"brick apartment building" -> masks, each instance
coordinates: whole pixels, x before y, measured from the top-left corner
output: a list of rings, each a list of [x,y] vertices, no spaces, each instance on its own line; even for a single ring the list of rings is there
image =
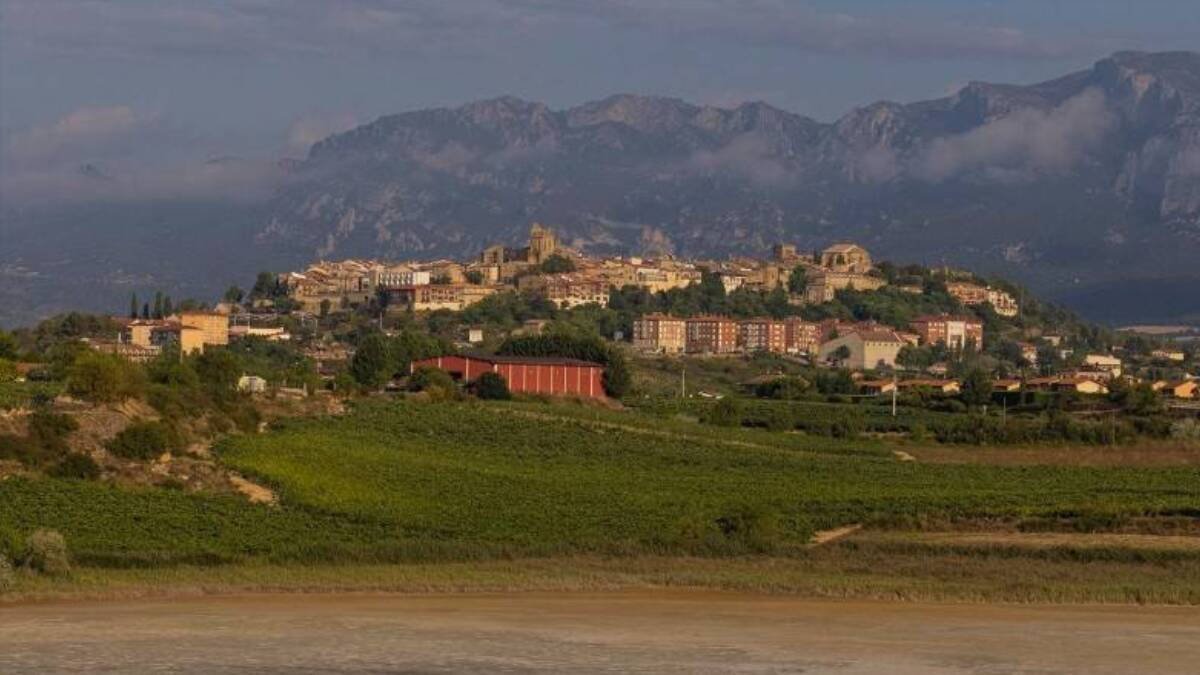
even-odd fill
[[[738,343],[744,352],[763,352],[782,353],[786,351],[786,327],[783,322],[765,318],[757,318],[739,321],[737,325],[738,337]]]
[[[687,347],[687,336],[686,323],[684,319],[660,314],[644,315],[633,322],[633,344],[635,348],[648,352],[677,354],[685,351]]]
[[[712,316],[703,316],[686,319],[686,351],[690,353],[699,353],[722,354],[733,353],[738,350],[738,327],[736,322],[726,317]]]
[[[944,344],[947,348],[961,350],[969,347],[975,351],[983,350],[983,323],[974,317],[943,315],[928,315],[919,317],[911,322],[910,326],[920,337],[921,344],[930,345]]]

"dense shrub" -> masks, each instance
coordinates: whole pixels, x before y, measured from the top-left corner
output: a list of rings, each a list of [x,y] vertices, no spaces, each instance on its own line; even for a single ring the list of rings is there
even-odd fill
[[[142,371],[135,365],[116,355],[98,353],[89,350],[79,354],[67,370],[67,390],[72,395],[85,400],[102,403],[120,401],[138,394],[142,385]]]
[[[737,507],[730,512],[716,519],[717,527],[726,540],[736,549],[757,553],[768,553],[778,545],[780,540],[780,526],[778,514],[772,510],[760,505]]]
[[[16,530],[8,526],[0,524],[0,556],[7,558],[10,562],[17,563],[23,558],[26,549],[25,538]]]
[[[410,377],[408,381],[408,390],[415,392],[426,392],[431,398],[442,399],[451,398],[457,393],[457,387],[452,377],[446,372],[436,368],[417,368]]]
[[[86,480],[95,480],[100,476],[101,470],[99,466],[89,455],[81,453],[69,453],[49,471],[50,475],[60,478]]]
[[[794,376],[776,378],[759,384],[755,388],[755,395],[761,398],[768,398],[782,400],[796,400],[804,397],[810,387],[810,383],[803,378]]]
[[[743,425],[743,412],[742,407],[736,399],[727,397],[717,402],[708,412],[703,420],[712,425],[731,427]]]
[[[10,591],[15,585],[16,580],[13,565],[5,555],[0,554],[0,594]]]
[[[60,533],[50,530],[36,530],[27,540],[23,564],[30,569],[44,574],[56,576],[68,574],[70,570],[70,562],[65,539]]]
[[[1170,434],[1172,438],[1182,440],[1200,440],[1200,420],[1192,419],[1183,419],[1177,421],[1171,425]]]
[[[182,444],[181,439],[176,429],[167,423],[159,421],[155,422],[136,422],[120,432],[105,445],[106,449],[114,455],[122,458],[136,460],[148,460],[156,458],[166,452],[177,450]]]
[[[507,383],[504,378],[499,373],[488,372],[481,375],[476,381],[473,388],[476,396],[481,399],[488,400],[509,400],[511,396]]]

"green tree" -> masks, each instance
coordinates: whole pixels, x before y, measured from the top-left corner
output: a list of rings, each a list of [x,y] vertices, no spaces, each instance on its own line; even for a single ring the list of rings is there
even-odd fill
[[[164,316],[170,316],[174,314],[174,308],[171,297],[169,295],[165,295],[163,301],[163,312]]]
[[[213,348],[206,348],[204,352],[195,358],[195,371],[201,382],[212,394],[218,397],[227,397],[233,393],[243,370],[242,365],[237,357],[229,349]]]
[[[14,335],[0,329],[0,359],[10,360],[14,361],[18,359],[20,350],[19,345]]]
[[[465,280],[474,285],[479,285],[483,283],[484,277],[483,273],[478,270],[469,270],[464,273]]]
[[[574,272],[576,268],[574,261],[567,257],[557,254],[552,254],[540,265],[540,272],[547,274],[554,274]]]
[[[851,351],[847,345],[841,345],[831,354],[832,358],[838,363],[841,364],[848,360],[852,355]]]
[[[370,333],[360,340],[354,356],[351,360],[349,370],[355,381],[364,388],[374,390],[378,389],[391,378],[395,371],[395,366],[387,340],[381,333]]]
[[[808,285],[807,272],[807,268],[802,265],[797,265],[792,271],[788,280],[788,291],[793,294],[801,295],[805,293]]]
[[[275,297],[279,294],[278,283],[276,275],[268,271],[261,271],[258,274],[250,295],[251,299],[270,299]]]
[[[244,292],[236,285],[231,285],[225,292],[223,296],[223,300],[228,303],[233,304],[241,303],[245,296]]]
[[[969,371],[964,378],[961,396],[962,400],[969,405],[983,405],[991,401],[992,389],[992,379],[989,372],[981,368],[976,368]]]
[[[163,296],[161,291],[156,291],[155,296],[152,315],[154,319],[162,319],[164,315],[163,310]]]
[[[78,398],[102,403],[119,401],[135,395],[139,390],[141,370],[123,358],[113,355],[89,351],[79,354],[69,369],[67,376],[67,391]]]
[[[151,310],[149,302],[144,302],[141,313],[141,318],[144,320],[149,320],[151,317]]]
[[[136,292],[131,293],[130,303],[129,318],[134,319],[138,318],[139,311],[139,307],[138,300]]]

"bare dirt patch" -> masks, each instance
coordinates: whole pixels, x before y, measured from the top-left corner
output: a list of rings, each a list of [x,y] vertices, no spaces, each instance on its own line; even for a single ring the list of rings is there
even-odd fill
[[[815,547],[825,545],[844,538],[861,530],[863,526],[860,523],[848,526],[827,530],[815,532],[809,544],[810,547]]]
[[[273,596],[37,605],[0,615],[0,671],[7,673],[80,672],[466,672],[843,673],[849,675],[869,673],[1192,673],[1200,659],[1200,611],[1195,608],[1120,607],[961,606],[927,603],[817,601],[744,594],[685,591],[640,591],[612,593],[551,593],[391,596],[387,595]]]
[[[277,496],[273,491],[268,488],[253,482],[240,475],[231,473],[228,480],[235,489],[252,503],[274,505],[278,502]]]

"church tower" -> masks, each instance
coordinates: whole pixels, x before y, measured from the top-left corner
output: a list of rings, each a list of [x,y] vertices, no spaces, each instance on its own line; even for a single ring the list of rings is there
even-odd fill
[[[530,235],[529,255],[528,262],[539,265],[556,252],[558,247],[557,238],[553,231],[536,222],[531,226]]]

